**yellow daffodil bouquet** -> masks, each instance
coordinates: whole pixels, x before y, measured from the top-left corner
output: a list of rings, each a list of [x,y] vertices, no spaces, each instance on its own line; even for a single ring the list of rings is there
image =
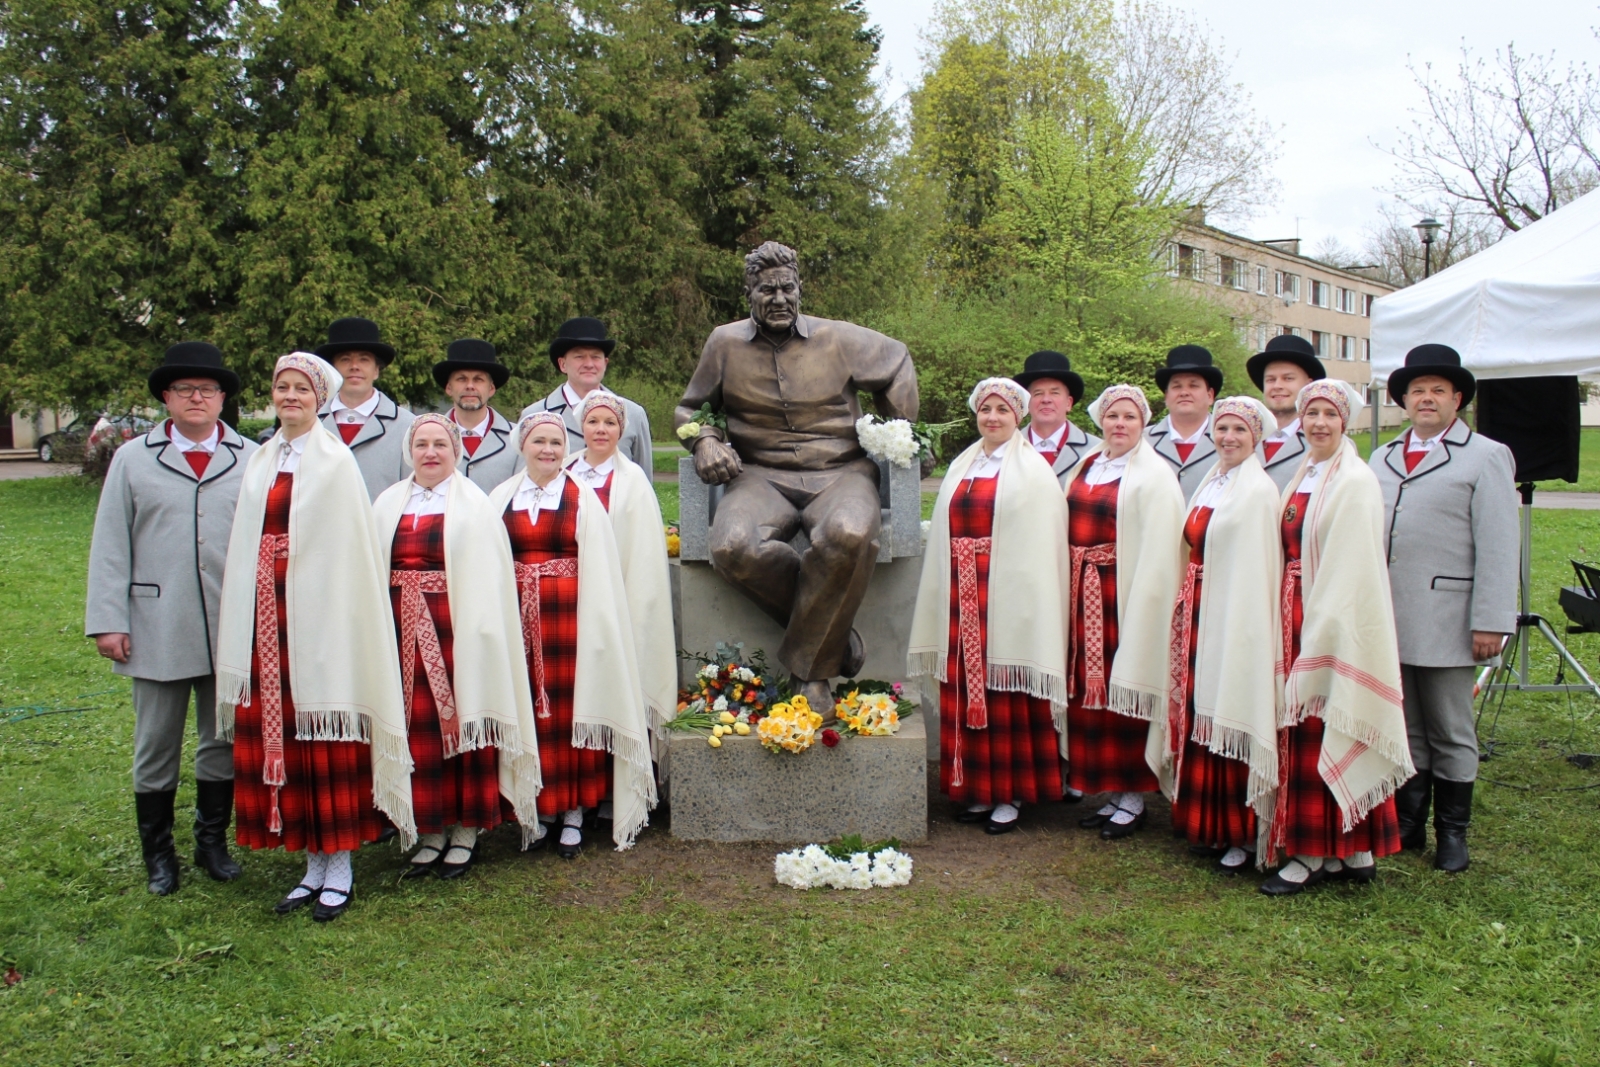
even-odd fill
[[[759,741],[770,751],[797,753],[809,748],[816,740],[823,721],[822,715],[813,710],[805,696],[797,695],[788,700],[774,705],[758,723],[756,729]]]
[[[911,714],[917,705],[904,697],[902,684],[867,680],[859,682],[846,682],[836,687],[834,713],[843,732],[860,736],[890,736],[898,732],[902,719]]]

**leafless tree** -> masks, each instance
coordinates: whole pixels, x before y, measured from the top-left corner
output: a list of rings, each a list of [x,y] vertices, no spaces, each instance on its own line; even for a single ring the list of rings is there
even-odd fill
[[[1404,287],[1423,280],[1425,273],[1424,246],[1414,224],[1424,216],[1436,218],[1442,225],[1428,254],[1433,274],[1491,245],[1506,232],[1497,221],[1464,209],[1459,202],[1420,208],[1397,201],[1380,209],[1380,221],[1369,227],[1360,257],[1364,265],[1371,264],[1376,277],[1395,286]]]
[[[1600,79],[1593,68],[1580,62],[1560,66],[1554,55],[1522,55],[1511,45],[1490,60],[1475,56],[1464,46],[1453,76],[1439,76],[1430,65],[1411,69],[1424,96],[1424,105],[1413,110],[1412,128],[1391,151],[1402,167],[1397,192],[1409,205],[1436,204],[1458,221],[1491,220],[1500,233],[1517,230],[1600,185]]]

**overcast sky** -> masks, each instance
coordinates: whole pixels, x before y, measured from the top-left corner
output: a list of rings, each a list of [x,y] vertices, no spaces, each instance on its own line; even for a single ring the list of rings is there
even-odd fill
[[[1281,129],[1281,153],[1274,171],[1281,187],[1276,204],[1237,229],[1254,238],[1303,237],[1310,245],[1330,234],[1358,249],[1395,175],[1395,164],[1383,149],[1396,143],[1421,95],[1406,65],[1432,62],[1436,70],[1453,71],[1462,42],[1485,56],[1513,41],[1521,53],[1555,51],[1560,60],[1600,61],[1600,45],[1590,27],[1600,26],[1600,5],[1594,0],[1354,0],[1335,2],[1244,3],[1239,0],[1169,0],[1171,6],[1194,11],[1235,62],[1238,77],[1259,113]],[[897,96],[920,77],[920,32],[934,6],[927,0],[865,0],[872,18],[884,31],[883,55]]]

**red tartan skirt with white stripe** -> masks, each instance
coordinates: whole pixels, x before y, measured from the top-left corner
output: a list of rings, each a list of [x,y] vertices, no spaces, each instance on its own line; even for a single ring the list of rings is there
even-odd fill
[[[235,707],[235,831],[237,844],[253,849],[273,848],[324,853],[352,850],[377,839],[385,822],[374,806],[369,745],[356,742],[301,741],[294,737],[295,715],[289,667],[285,583],[288,559],[280,558],[275,561],[286,782],[279,790],[279,808],[284,829],[280,835],[268,831],[272,791],[263,781],[265,750],[259,701]],[[287,534],[292,475],[280,474],[268,494],[262,536]],[[259,657],[252,653],[252,693],[259,692]]]
[[[1277,818],[1285,831],[1283,854],[1341,858],[1365,851],[1381,857],[1401,851],[1397,814],[1392,796],[1377,806],[1347,834],[1342,829],[1343,815],[1318,768],[1324,732],[1322,719],[1312,716],[1297,725],[1279,731],[1280,788],[1277,795]],[[1298,493],[1291,498],[1292,514],[1287,508],[1282,525],[1282,538],[1287,560],[1301,559],[1301,538],[1310,495]],[[1286,655],[1291,665],[1298,656],[1304,613],[1301,585],[1296,581],[1293,593],[1291,640]]]
[[[455,824],[489,830],[501,823],[501,802],[498,778],[498,751],[491,746],[445,758],[438,709],[420,650],[414,650],[413,690],[407,725],[409,745],[414,765],[411,781],[414,814],[418,833],[442,833]],[[402,516],[391,549],[392,570],[444,571],[444,515]],[[448,592],[424,592],[423,597],[436,630],[447,675],[454,684],[453,637]],[[400,588],[390,589],[399,641]]]
[[[1104,656],[1107,677],[1118,643],[1117,606],[1117,571],[1114,565],[1101,568],[1102,604],[1091,606],[1081,601],[1072,605],[1072,656],[1073,696],[1067,708],[1069,785],[1085,793],[1155,791],[1160,785],[1145,761],[1145,749],[1150,723],[1107,710],[1083,707],[1082,695],[1085,689],[1084,610],[1104,611]],[[1116,542],[1117,502],[1120,480],[1090,487],[1081,475],[1069,486],[1069,546],[1088,547]]]
[[[958,803],[993,805],[1014,802],[1034,803],[1059,800],[1063,795],[1061,759],[1049,702],[1023,693],[986,689],[987,725],[983,730],[966,727],[967,698],[960,637],[957,563],[952,555],[947,672],[950,681],[940,683],[941,791]],[[955,492],[950,505],[950,533],[953,538],[990,538],[998,478],[968,480]],[[986,652],[990,556],[983,554],[976,557],[980,628]],[[955,754],[959,745],[963,784],[954,785]]]
[[[572,747],[574,685],[576,668],[578,581],[577,577],[542,577],[540,584],[540,605],[546,692],[549,699],[549,717],[535,717],[543,785],[536,807],[541,816],[553,816],[578,807],[594,807],[610,796],[612,777],[611,756],[605,751]],[[505,517],[515,562],[538,563],[577,556],[578,487],[569,477],[564,484],[562,504],[557,511],[540,511],[537,526],[529,521],[529,512],[507,509]],[[537,700],[537,681],[530,652],[527,669]]]

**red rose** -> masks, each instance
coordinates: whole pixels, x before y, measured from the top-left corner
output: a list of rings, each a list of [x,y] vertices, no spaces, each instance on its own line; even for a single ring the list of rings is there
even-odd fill
[[[822,730],[821,737],[822,743],[827,747],[831,748],[839,744],[840,740],[840,734],[832,728]]]

